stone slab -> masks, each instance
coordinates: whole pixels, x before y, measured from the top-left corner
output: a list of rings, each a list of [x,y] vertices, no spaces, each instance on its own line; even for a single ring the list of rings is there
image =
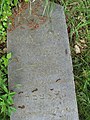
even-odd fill
[[[66,24],[65,17],[63,9],[63,7],[56,5],[56,7],[52,14],[51,18],[49,20],[49,18],[42,24],[37,28],[37,27],[33,29],[29,27],[26,22],[21,19],[22,23],[17,27],[13,30],[8,30],[7,34],[8,44],[8,51],[13,53],[12,54],[12,58],[8,67],[9,83],[9,88],[17,93],[14,97],[14,106],[16,107],[17,111],[11,115],[11,120],[78,120],[78,114],[76,98],[74,81],[73,74],[72,63],[68,37]],[[15,20],[16,24],[17,26],[17,20]],[[25,12],[24,15],[25,17]]]

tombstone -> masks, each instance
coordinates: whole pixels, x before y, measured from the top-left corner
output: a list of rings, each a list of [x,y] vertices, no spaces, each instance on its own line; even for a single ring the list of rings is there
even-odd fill
[[[55,4],[55,8],[53,12],[50,17],[40,15],[42,14],[42,10],[41,6],[39,2],[33,4],[32,7],[32,15],[30,15],[29,10],[27,7],[29,5],[25,4],[21,6],[23,6],[20,10],[21,13],[14,14],[14,17],[11,18],[13,22],[11,26],[9,26],[7,34],[8,44],[8,52],[12,52],[12,59],[11,59],[8,67],[9,85],[10,90],[16,91],[16,95],[14,97],[14,105],[16,109],[16,112],[13,112],[10,119],[13,120],[78,120],[78,114],[76,98],[74,81],[72,63],[70,50],[68,37],[66,24],[64,12],[63,7],[59,6],[60,5]]]

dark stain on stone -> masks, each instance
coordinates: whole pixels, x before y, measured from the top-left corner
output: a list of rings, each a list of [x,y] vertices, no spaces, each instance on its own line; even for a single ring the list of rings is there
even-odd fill
[[[37,87],[36,89],[32,90],[32,92],[38,91]]]
[[[24,109],[25,107],[23,104],[22,106],[18,106],[18,108]]]
[[[58,103],[63,104],[61,102]]]
[[[68,50],[66,48],[65,50],[65,54],[67,55],[68,54]]]
[[[14,90],[9,90],[12,92],[14,92]]]
[[[54,112],[52,115],[56,116],[56,114]]]
[[[55,89],[51,88],[50,90],[53,91]]]
[[[68,108],[66,108],[66,111],[68,111]]]
[[[60,78],[55,81],[57,82],[61,80],[61,79]]]
[[[21,91],[17,94],[19,94],[23,93],[23,91]]]

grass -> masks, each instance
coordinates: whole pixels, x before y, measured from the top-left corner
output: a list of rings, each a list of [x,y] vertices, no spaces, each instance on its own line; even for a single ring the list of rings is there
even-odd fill
[[[0,120],[9,120],[9,116],[12,114],[10,113],[16,109],[13,106],[12,108],[13,102],[13,97],[15,94],[15,92],[11,92],[8,88],[8,70],[7,72],[8,60],[9,60],[11,56],[10,52],[8,55],[6,52],[7,51],[6,44],[6,40],[7,36],[6,32],[7,28],[8,18],[12,13],[11,11],[11,7],[15,6],[16,5],[17,5],[18,0],[10,1],[12,0],[1,0],[0,3]]]
[[[8,120],[9,119],[9,115],[10,116],[12,111],[16,109],[12,107],[13,101],[13,97],[15,94],[15,92],[10,92],[8,88],[7,79],[7,71],[8,61],[11,57],[11,54],[10,53],[6,55],[3,55],[0,59],[0,120],[6,120],[7,119]]]
[[[78,104],[79,116],[80,120],[90,120],[90,0],[55,0],[55,2],[62,4],[64,7],[65,12],[66,16],[66,20],[68,28],[67,27],[68,31],[71,49],[73,64],[74,74],[76,89],[77,100]],[[6,38],[7,20],[8,16],[12,15],[11,14],[11,5],[10,1],[5,0],[1,0],[0,3],[0,120],[8,120],[12,110],[16,110],[12,107],[13,101],[13,95],[16,93],[8,91],[8,86],[7,81],[8,81],[7,77],[7,73],[8,59],[12,56],[9,54],[10,55],[6,55],[3,51],[5,47],[4,45],[6,42]],[[48,9],[48,10],[51,9],[52,12],[52,5],[49,9],[48,4],[48,0],[45,0],[46,4],[45,11],[48,6]],[[14,1],[12,5],[12,8],[15,4],[17,5],[18,0],[12,0]],[[6,6],[3,7],[1,6],[5,4],[9,5],[7,10]],[[75,47],[76,45],[76,49]]]
[[[90,120],[90,0],[62,0],[62,2],[61,2],[64,7],[65,12],[66,16],[67,23],[69,36],[70,43],[72,55],[73,64],[74,74],[76,88],[76,92],[78,105],[79,116],[80,120]],[[75,45],[77,45],[77,50],[75,49]],[[77,51],[79,48],[79,52]]]

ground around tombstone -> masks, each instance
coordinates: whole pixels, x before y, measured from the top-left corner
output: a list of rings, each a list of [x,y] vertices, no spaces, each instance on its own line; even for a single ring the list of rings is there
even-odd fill
[[[68,31],[70,39],[70,42],[72,54],[74,68],[75,80],[76,85],[77,97],[79,109],[80,120],[90,120],[90,113],[89,115],[90,107],[90,88],[89,90],[90,86],[90,53],[89,49],[90,49],[90,16],[90,1],[84,0],[86,1],[79,0],[75,0],[73,3],[72,0],[68,0],[67,2],[66,0],[61,2],[64,6],[65,8],[67,23],[68,27]],[[2,56],[6,53],[7,49],[5,43],[6,45],[5,41],[2,45],[2,43],[0,43],[0,60],[2,60]],[[0,110],[1,112],[2,105],[0,103]],[[0,97],[1,99],[2,95],[0,92]],[[0,61],[0,68],[2,64]],[[4,68],[6,67],[3,64]],[[5,72],[6,76],[8,75]],[[5,93],[3,90],[3,94]],[[1,69],[0,71],[1,73]],[[0,87],[1,89],[1,85]]]

